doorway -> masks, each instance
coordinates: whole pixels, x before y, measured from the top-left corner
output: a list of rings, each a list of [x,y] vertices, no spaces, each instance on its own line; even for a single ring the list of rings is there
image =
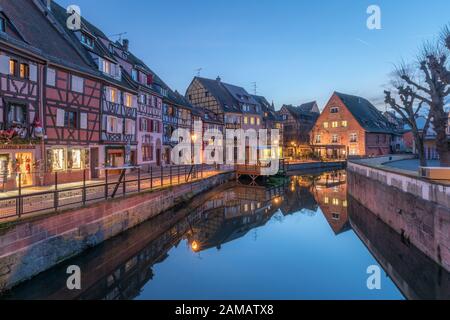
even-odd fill
[[[33,157],[32,153],[27,152],[25,153],[17,153],[16,156],[16,171],[19,175],[17,177],[17,184],[19,184],[20,183],[22,187],[32,186],[33,184],[32,173]]]

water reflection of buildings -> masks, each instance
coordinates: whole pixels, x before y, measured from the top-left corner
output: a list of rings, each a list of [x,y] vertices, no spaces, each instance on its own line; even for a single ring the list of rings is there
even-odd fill
[[[315,200],[319,205],[324,216],[327,220],[330,226],[336,235],[343,233],[351,229],[349,222],[348,211],[346,176],[345,171],[337,171],[335,172],[327,173],[317,177],[317,178],[314,182],[314,186],[313,191]]]
[[[192,233],[189,234],[188,239],[192,251],[197,252],[209,249],[215,247],[218,249],[224,244],[245,236],[249,231],[258,227],[265,225],[278,210],[284,199],[284,187],[267,188],[263,187],[236,185],[234,188],[224,191],[219,197],[211,199],[205,203],[203,213],[201,219],[192,228]],[[214,203],[208,206],[208,202]]]
[[[315,176],[304,176],[302,177],[292,177],[290,183],[288,187],[285,191],[285,199],[281,207],[281,211],[284,216],[291,215],[303,210],[308,210],[312,213],[316,212],[318,208],[317,202],[315,200],[312,192],[312,188]]]
[[[190,250],[198,252],[213,248],[221,248],[224,244],[247,235],[251,230],[265,225],[279,211],[285,216],[299,212],[317,214],[319,206],[334,233],[338,235],[352,228],[397,285],[407,298],[450,299],[450,275],[410,245],[402,241],[401,237],[380,221],[371,213],[351,199],[347,200],[346,179],[344,170],[330,173],[314,176],[293,177],[288,185],[274,188],[254,187],[231,184],[225,185],[196,198],[189,205],[165,213],[110,241],[37,277],[29,282],[17,288],[6,298],[21,299],[132,299],[140,295],[142,288],[153,279],[154,266],[164,261],[173,247],[177,247],[183,240],[187,240]],[[66,285],[67,276],[66,271],[68,265],[79,265],[82,271],[82,291],[68,291]]]

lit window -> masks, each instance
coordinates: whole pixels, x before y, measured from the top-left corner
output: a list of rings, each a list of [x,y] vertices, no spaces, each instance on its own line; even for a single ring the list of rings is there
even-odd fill
[[[111,88],[110,91],[110,102],[117,102],[117,91],[115,89]]]
[[[343,203],[343,207],[348,207],[348,204],[347,200],[344,200]]]
[[[339,199],[335,198],[334,198],[332,202],[333,205],[338,206],[339,206],[339,202],[340,203]]]
[[[22,63],[20,65],[20,78],[25,79],[29,79],[30,75],[30,69],[28,64]]]
[[[250,120],[251,125],[254,125],[255,123],[255,118],[253,117],[251,117]]]
[[[107,74],[110,74],[111,72],[111,63],[105,60],[103,60],[102,65],[102,71]]]
[[[342,127],[347,127],[348,126],[348,122],[344,120],[343,122],[342,120]]]
[[[248,117],[244,117],[244,124],[248,124]]]
[[[67,165],[68,169],[82,169],[82,150],[80,149],[71,149],[73,150],[68,150],[68,163]]]
[[[356,143],[357,141],[357,135],[356,133],[352,133],[350,136],[350,143]]]
[[[330,198],[326,197],[325,196],[324,201],[325,204],[329,204],[329,199]]]
[[[47,77],[46,81],[48,86],[55,86],[56,84],[56,70],[51,68],[48,68],[47,71]]]
[[[324,128],[328,128],[329,127],[329,123],[328,122],[324,122],[323,124]]]
[[[60,148],[56,149],[52,149],[51,151],[52,163],[52,167],[53,171],[60,171],[65,169],[65,153],[64,149]]]
[[[17,68],[17,64],[18,64],[16,60],[11,59],[10,61],[9,68],[10,75],[17,76],[17,72],[18,72]]]
[[[352,156],[357,155],[357,149],[353,148],[351,148],[350,151],[350,155],[354,155]]]
[[[338,128],[339,124],[337,121],[333,121],[332,124],[332,128]]]
[[[260,118],[257,118],[256,122],[257,120],[257,125],[260,125],[261,121],[260,122]]]
[[[130,107],[132,106],[132,96],[130,94],[126,94],[125,97],[125,106]]]

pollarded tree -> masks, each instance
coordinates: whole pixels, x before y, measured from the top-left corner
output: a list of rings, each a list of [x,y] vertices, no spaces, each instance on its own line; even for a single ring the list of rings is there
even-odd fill
[[[419,114],[422,110],[423,102],[416,103],[417,99],[413,93],[411,87],[405,86],[399,84],[395,89],[400,102],[397,102],[397,99],[393,97],[391,91],[385,91],[385,103],[389,105],[394,110],[401,115],[404,121],[408,124],[411,129],[418,154],[421,166],[426,168],[427,162],[425,151],[424,142],[426,134],[430,126],[431,116],[429,112],[423,131],[419,127],[417,121]]]
[[[422,54],[419,58],[418,71],[423,81],[417,81],[404,69],[399,70],[401,79],[405,81],[410,90],[410,94],[419,101],[429,106],[431,119],[436,135],[436,147],[440,160],[442,166],[450,166],[450,153],[447,135],[448,120],[448,116],[445,110],[445,101],[450,93],[450,78],[446,79],[446,74],[442,71],[448,71],[447,60],[447,55],[439,45],[432,45],[428,44],[424,46]]]

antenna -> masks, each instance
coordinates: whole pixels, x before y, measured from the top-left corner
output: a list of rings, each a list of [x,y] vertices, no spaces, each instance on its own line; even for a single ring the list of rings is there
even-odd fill
[[[127,33],[128,32],[124,32],[116,34],[115,34],[108,36],[110,38],[115,37],[119,37],[118,41],[120,41],[118,42],[122,41],[122,36],[126,35]]]
[[[203,69],[204,68],[200,68],[193,70],[196,71],[198,77],[200,77],[201,73],[201,72]]]
[[[257,82],[252,82],[253,89],[254,93],[254,95],[257,95],[257,91],[258,85],[257,87]]]

